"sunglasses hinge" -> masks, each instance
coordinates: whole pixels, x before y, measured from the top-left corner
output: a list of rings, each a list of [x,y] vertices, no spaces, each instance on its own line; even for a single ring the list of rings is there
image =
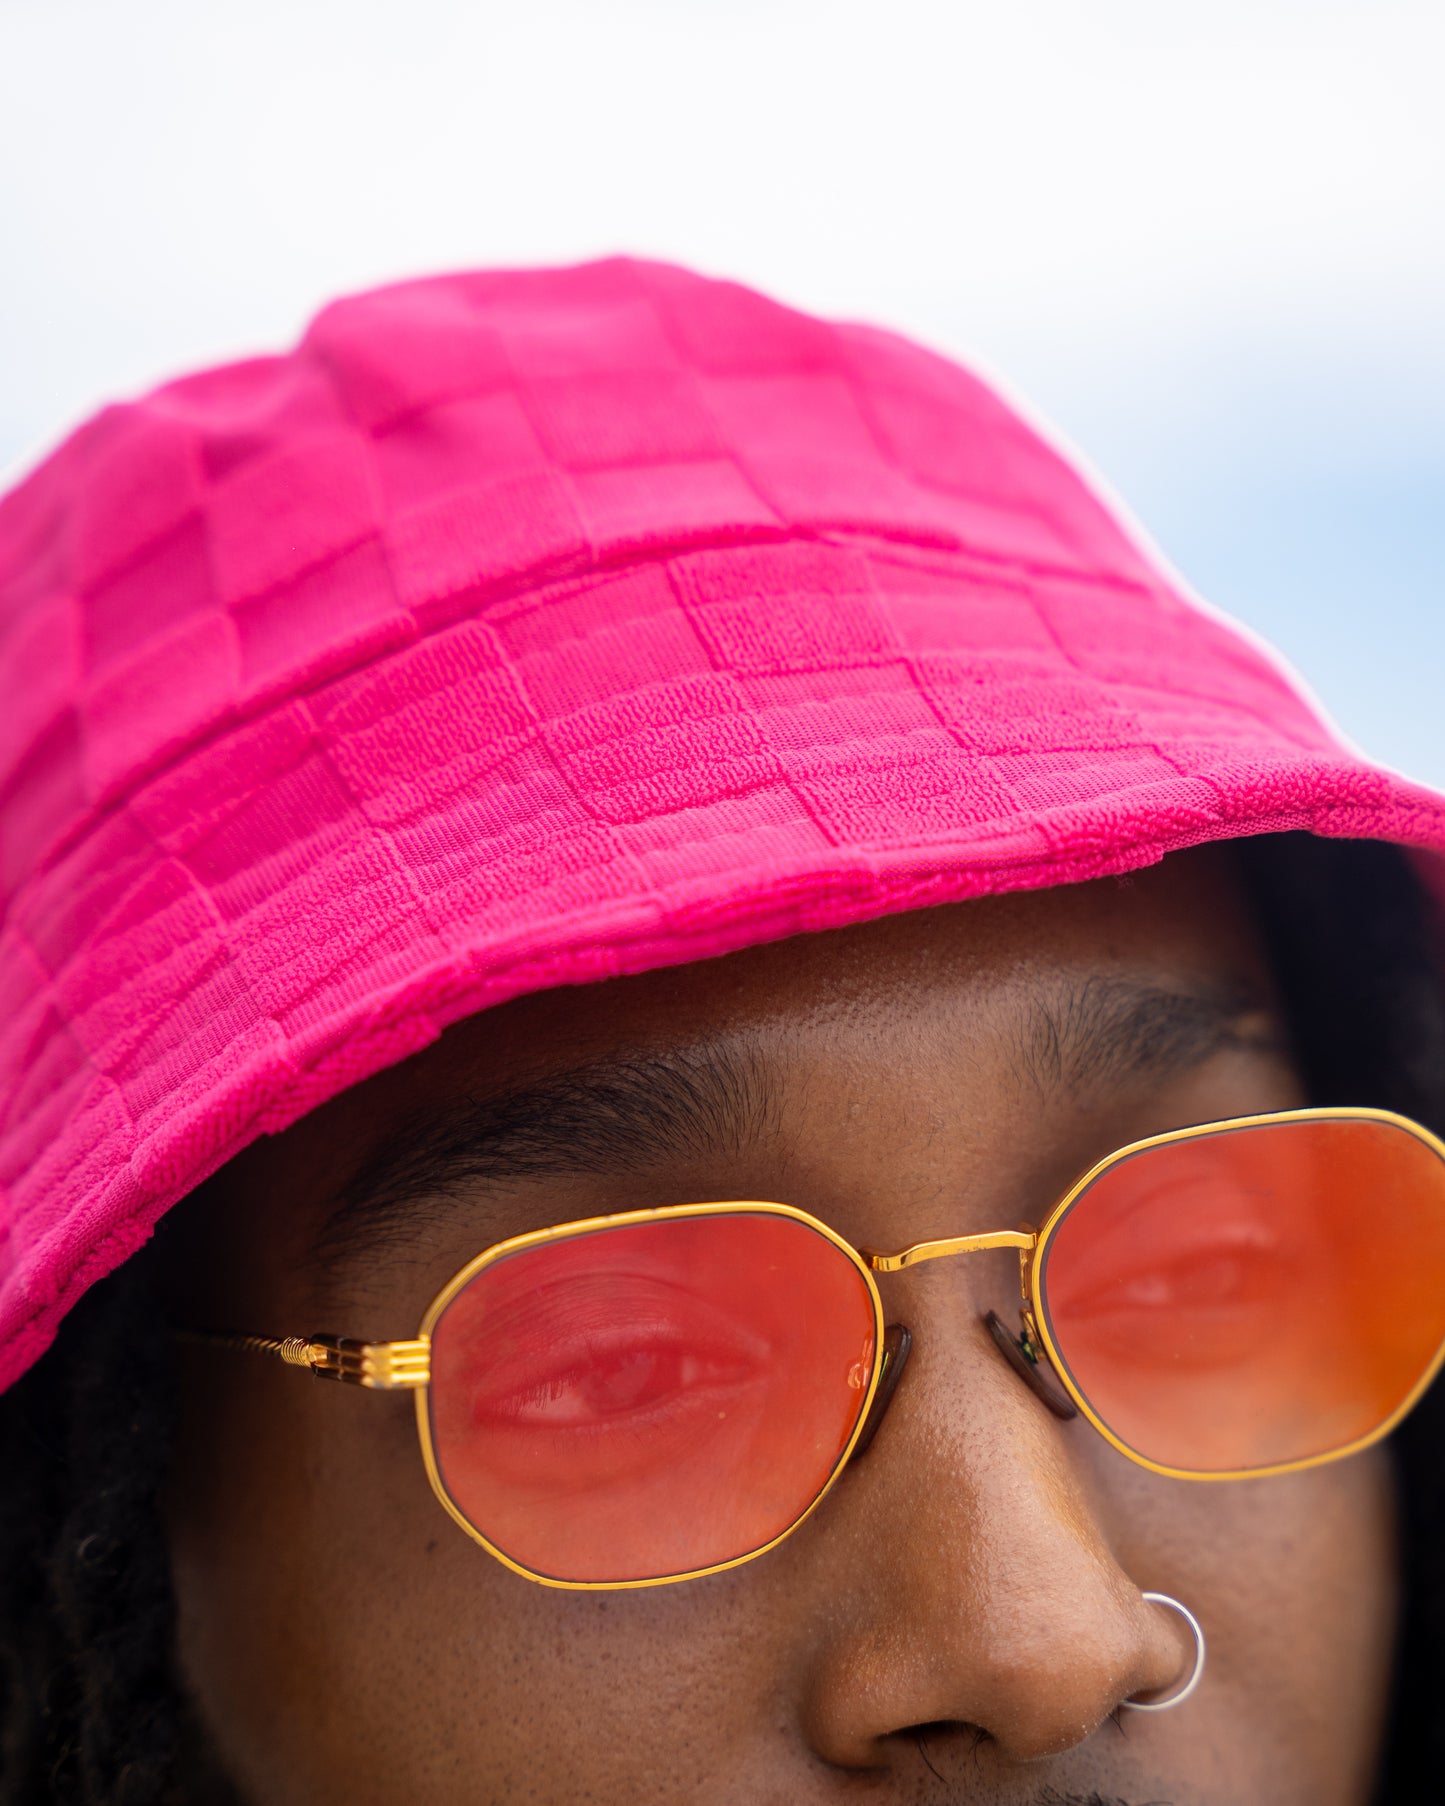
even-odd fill
[[[304,1361],[316,1376],[375,1390],[419,1389],[429,1384],[430,1339],[426,1337],[399,1341],[373,1343],[338,1336],[318,1335],[306,1339]]]

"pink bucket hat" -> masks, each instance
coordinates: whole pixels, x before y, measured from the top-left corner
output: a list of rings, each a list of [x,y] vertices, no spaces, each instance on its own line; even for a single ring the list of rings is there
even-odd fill
[[[1200,841],[1292,828],[1445,849],[1445,805],[1344,748],[1266,656],[1182,596],[1066,461],[975,376],[888,333],[808,319],[741,287],[620,259],[567,270],[470,274],[402,284],[328,307],[293,353],[207,371],[100,414],[0,505],[0,1384],[33,1362],[78,1294],[143,1243],[160,1214],[242,1146],[432,1040],[447,1023],[521,992],[656,967],[928,904],[1124,871]]]

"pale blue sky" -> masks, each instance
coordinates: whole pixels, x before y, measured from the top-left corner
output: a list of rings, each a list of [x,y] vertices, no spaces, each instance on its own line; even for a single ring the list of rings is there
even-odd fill
[[[1042,370],[1033,391],[1110,482],[1197,591],[1264,634],[1284,651],[1342,728],[1375,757],[1445,789],[1445,344],[1362,345],[1348,337],[1301,352],[1270,336],[1239,333],[1226,342],[1177,348],[1127,408],[1089,382]]]
[[[96,404],[191,365],[286,342],[328,294],[415,271],[489,261],[558,261],[626,247],[741,276],[804,306],[894,323],[1001,374],[1084,450],[1200,592],[1277,641],[1349,733],[1376,755],[1445,788],[1445,333],[1444,7],[1435,0],[1213,0],[1209,7],[1144,0],[892,0],[512,0],[257,0],[227,8],[164,0],[2,0],[0,41],[0,472],[20,467]]]

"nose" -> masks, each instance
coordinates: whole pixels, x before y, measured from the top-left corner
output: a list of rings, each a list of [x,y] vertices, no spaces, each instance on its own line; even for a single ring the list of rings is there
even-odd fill
[[[1193,1639],[1177,1615],[1150,1603],[1112,1554],[1067,1441],[1093,1433],[1082,1423],[1061,1426],[1003,1364],[983,1330],[967,1349],[930,1368],[927,1345],[914,1349],[908,1375],[868,1456],[850,1473],[813,1547],[829,1546],[833,1605],[825,1641],[816,1651],[807,1699],[808,1733],[819,1756],[844,1768],[875,1768],[915,1754],[918,1734],[927,1729],[931,1744],[946,1731],[982,1733],[1003,1763],[1029,1763],[1060,1754],[1086,1739],[1125,1698],[1168,1694],[1191,1672]]]

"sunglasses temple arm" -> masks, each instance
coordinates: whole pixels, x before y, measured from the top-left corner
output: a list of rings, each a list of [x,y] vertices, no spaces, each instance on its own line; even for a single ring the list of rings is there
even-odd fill
[[[430,1338],[378,1343],[331,1335],[298,1336],[275,1338],[233,1333],[185,1330],[177,1332],[178,1339],[187,1343],[266,1355],[311,1372],[312,1376],[377,1390],[415,1390],[429,1385]]]

